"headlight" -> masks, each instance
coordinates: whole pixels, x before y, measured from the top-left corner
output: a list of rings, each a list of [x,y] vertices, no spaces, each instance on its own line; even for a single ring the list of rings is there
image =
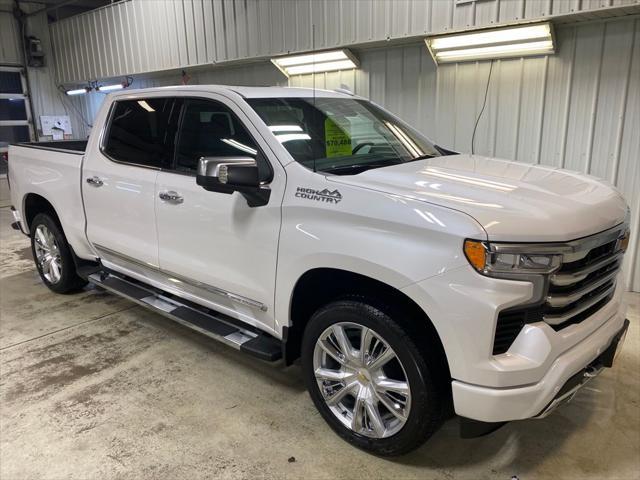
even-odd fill
[[[464,253],[470,264],[480,273],[488,276],[513,278],[512,275],[525,274],[529,275],[534,274],[549,274],[559,268],[561,261],[561,255],[557,254],[527,253],[527,243],[520,246],[509,245],[508,251],[501,251],[500,244],[473,240],[464,240]]]
[[[616,250],[623,252],[621,253],[625,253],[628,248],[630,240],[630,231],[628,228],[624,233],[622,237],[619,238],[616,246]]]

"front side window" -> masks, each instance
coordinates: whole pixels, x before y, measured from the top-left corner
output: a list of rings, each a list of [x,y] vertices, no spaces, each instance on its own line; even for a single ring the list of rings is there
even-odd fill
[[[395,119],[386,112],[367,101],[347,98],[322,98],[280,98],[248,99],[247,101],[296,161],[313,170],[341,175],[356,174],[369,169],[397,164],[418,159],[441,155],[438,149],[415,129]]]
[[[180,131],[176,162],[176,170],[186,172],[195,172],[200,158],[205,157],[213,157],[238,156],[256,158],[258,151],[258,147],[246,129],[231,111],[224,105],[216,101],[193,99],[186,103]]]
[[[160,168],[169,168],[172,162],[176,131],[180,108],[179,101],[172,98],[145,98],[145,99],[117,101],[113,109],[109,129],[104,145],[104,152],[116,161]]]

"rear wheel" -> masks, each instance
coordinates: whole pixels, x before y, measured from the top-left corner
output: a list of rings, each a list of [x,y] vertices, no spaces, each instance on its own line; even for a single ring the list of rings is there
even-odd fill
[[[81,288],[88,283],[78,276],[71,251],[65,237],[57,223],[48,214],[37,214],[30,224],[32,252],[36,266],[42,280],[48,288],[57,293],[68,293]]]
[[[346,300],[328,304],[313,315],[305,331],[302,348],[302,358],[305,379],[313,401],[324,418],[341,437],[358,447],[379,455],[400,455],[416,448],[429,438],[442,423],[444,412],[444,403],[434,376],[420,351],[406,332],[385,312],[365,302]]]

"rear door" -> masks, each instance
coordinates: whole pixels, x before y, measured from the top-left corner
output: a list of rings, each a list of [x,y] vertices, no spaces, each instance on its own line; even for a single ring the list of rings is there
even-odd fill
[[[270,330],[274,326],[273,309],[278,238],[280,226],[281,204],[285,185],[284,174],[278,162],[267,160],[268,147],[238,106],[224,97],[212,94],[200,99],[185,99],[176,152],[176,161],[172,170],[159,172],[157,179],[156,204],[160,268],[172,277],[176,288],[198,297],[204,303],[254,325]],[[245,156],[256,158],[261,168],[263,181],[270,185],[272,191],[268,205],[252,208],[240,193],[226,194],[206,191],[196,184],[196,168],[200,157]]]
[[[171,97],[116,100],[111,107],[107,125],[99,148],[88,156],[82,174],[82,185],[87,221],[87,236],[104,262],[117,266],[133,269],[158,266],[158,239],[156,229],[155,200],[155,188],[158,172],[171,164],[180,108],[179,101]]]

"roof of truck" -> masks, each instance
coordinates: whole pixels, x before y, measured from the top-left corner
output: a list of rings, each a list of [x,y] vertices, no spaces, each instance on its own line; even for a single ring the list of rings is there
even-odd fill
[[[188,86],[181,86],[159,87],[139,89],[127,89],[116,92],[110,95],[119,96],[149,94],[168,91],[183,92],[226,92],[231,91],[240,95],[245,98],[275,98],[298,97],[324,97],[351,98],[354,96],[345,90],[341,91],[336,91],[319,89],[292,87],[254,87],[238,86],[216,85],[192,85]]]

